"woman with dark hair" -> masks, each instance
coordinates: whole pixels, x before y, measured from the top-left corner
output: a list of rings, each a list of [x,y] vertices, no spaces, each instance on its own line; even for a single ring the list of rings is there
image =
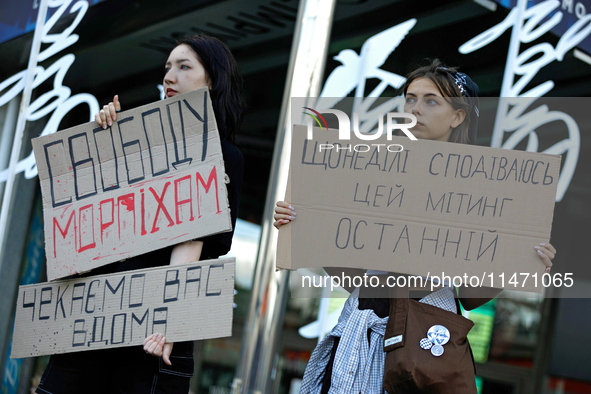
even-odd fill
[[[394,293],[390,292],[386,278],[389,273],[373,270],[325,268],[327,274],[335,276],[349,276],[378,275],[383,286],[375,288],[346,288],[352,294],[346,302],[337,325],[332,330],[318,345],[312,354],[304,375],[300,393],[317,394],[351,392],[360,393],[384,393],[384,372],[386,356],[384,349],[390,347],[385,337],[391,327],[388,322],[400,321],[393,318],[400,310],[394,302],[402,297],[411,298],[435,310],[434,314],[454,315],[460,312],[452,283],[446,283],[434,292],[430,290],[430,283],[424,280],[424,286],[401,289]],[[428,65],[417,69],[408,75],[403,89],[405,100],[405,112],[414,114],[418,123],[410,130],[417,139],[475,144],[479,115],[478,86],[465,74],[443,65],[438,59]],[[476,393],[471,352],[466,358],[446,360],[445,365],[454,371],[425,389],[418,388],[415,380],[430,381],[428,376],[399,376],[397,368],[402,368],[396,361],[386,375],[389,381],[388,392],[393,393],[427,392],[434,393]],[[489,301],[500,293],[499,289],[460,287],[458,297],[464,309],[471,310]],[[274,224],[277,228],[297,218],[293,208],[288,202],[279,201],[275,209]],[[533,248],[549,273],[556,250],[551,244],[539,244]],[[462,375],[464,379],[457,384],[458,368],[467,368]],[[389,338],[394,346],[402,341],[401,336]],[[420,343],[421,349],[428,349],[431,343]],[[415,346],[418,351],[422,351],[417,342],[403,346]],[[420,366],[414,365],[415,372],[425,372]]]
[[[210,89],[213,107],[221,140],[232,225],[232,231],[181,243],[111,264],[92,271],[91,275],[97,275],[167,265],[182,264],[199,260],[218,258],[230,250],[237,214],[243,177],[243,155],[233,144],[245,105],[242,95],[242,79],[230,50],[218,39],[202,34],[180,41],[171,52],[166,63],[163,84],[165,98],[206,87]],[[56,355],[52,356],[36,392],[42,393],[187,393],[194,366],[193,361],[193,341],[171,344],[160,334],[152,334],[144,340],[143,347],[127,347]],[[112,102],[105,106],[95,117],[96,122],[104,128],[113,124],[121,107],[117,95]]]
[[[188,47],[194,52],[209,78],[209,84],[212,102],[221,138],[233,143],[235,142],[235,133],[240,124],[245,104],[242,95],[242,79],[234,59],[226,45],[211,36],[197,35],[180,41],[176,48]],[[166,86],[167,79],[165,75],[164,81]]]

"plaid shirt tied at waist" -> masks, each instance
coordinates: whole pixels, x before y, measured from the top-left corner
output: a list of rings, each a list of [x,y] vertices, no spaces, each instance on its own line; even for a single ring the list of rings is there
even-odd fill
[[[299,394],[318,394],[321,390],[323,377],[329,360],[335,337],[341,337],[335,356],[332,375],[332,384],[328,394],[347,393],[380,394],[384,393],[383,382],[385,355],[383,351],[383,340],[388,317],[380,318],[371,309],[363,310],[358,310],[358,288],[350,296],[345,304],[337,325],[332,330],[318,345],[312,355],[305,372]],[[367,335],[368,329],[371,329],[370,340],[368,345]]]
[[[385,330],[389,317],[379,318],[372,309],[359,310],[358,287],[349,297],[345,303],[337,324],[331,331],[317,346],[312,355],[306,368],[299,394],[319,394],[322,387],[322,382],[330,357],[335,337],[341,337],[335,356],[329,394],[346,393],[379,394],[386,393],[383,388],[383,383],[385,355],[383,351]],[[424,297],[419,302],[435,306],[453,313],[457,313],[453,290],[449,287],[445,287]],[[368,328],[371,331],[369,345],[367,339]]]

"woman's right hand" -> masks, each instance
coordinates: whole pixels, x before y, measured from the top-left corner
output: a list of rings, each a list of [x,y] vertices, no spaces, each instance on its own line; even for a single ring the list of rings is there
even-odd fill
[[[113,122],[117,120],[117,112],[121,110],[121,106],[117,95],[115,95],[112,102],[104,106],[102,110],[97,114],[95,116],[95,120],[99,126],[100,126],[105,130],[108,126],[112,126]]]
[[[288,202],[282,201],[277,201],[276,205],[274,217],[275,221],[273,224],[278,230],[281,225],[286,224],[295,219],[296,214],[295,212]]]
[[[162,357],[163,361],[168,365],[172,365],[170,359],[170,355],[172,351],[174,343],[172,342],[166,342],[166,338],[162,334],[158,333],[154,333],[143,340],[143,348],[146,354],[149,354],[158,357]]]

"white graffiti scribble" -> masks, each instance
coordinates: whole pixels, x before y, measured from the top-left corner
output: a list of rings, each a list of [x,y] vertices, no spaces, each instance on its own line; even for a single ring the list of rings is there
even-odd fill
[[[376,107],[372,108],[376,100],[389,85],[397,89],[404,84],[406,78],[395,73],[386,71],[380,68],[416,23],[417,19],[411,19],[370,37],[363,45],[360,55],[350,49],[342,50],[334,59],[342,63],[329,75],[315,107],[319,110],[333,108],[341,99],[345,97],[355,89],[355,98],[353,112],[359,114],[359,129],[361,133],[368,133],[374,129],[381,117],[376,115],[391,112],[396,108],[403,113],[404,101],[400,98],[389,100]],[[379,84],[366,97],[365,92],[366,81],[369,78],[376,78],[380,80]]]
[[[563,121],[568,130],[568,137],[542,152],[552,154],[567,153],[558,184],[556,201],[560,201],[568,188],[576,167],[580,148],[580,139],[579,128],[576,122],[569,114],[558,111],[551,111],[546,105],[542,105],[526,113],[527,109],[540,97],[548,93],[554,86],[554,82],[550,80],[544,82],[526,92],[522,92],[542,68],[555,61],[562,61],[566,53],[575,47],[591,33],[591,15],[579,15],[579,20],[569,27],[554,47],[549,43],[539,43],[520,53],[520,45],[530,43],[549,31],[561,21],[563,13],[555,10],[561,5],[558,0],[548,0],[527,8],[527,0],[518,0],[517,6],[513,8],[502,22],[482,33],[460,46],[459,53],[469,54],[491,43],[510,28],[512,33],[501,91],[501,96],[495,122],[491,146],[513,149],[524,139],[528,138],[526,150],[532,152],[538,152],[539,142],[536,129],[553,121]],[[505,133],[512,133],[504,142]],[[520,76],[516,82],[515,75]]]
[[[62,119],[75,107],[83,103],[89,106],[89,121],[93,121],[93,115],[99,111],[99,104],[95,97],[87,93],[82,93],[71,96],[71,89],[62,83],[75,58],[74,54],[66,54],[46,69],[38,65],[34,71],[33,90],[53,76],[53,89],[39,96],[28,108],[26,120],[32,123],[52,113],[41,134],[43,136],[56,132]],[[77,13],[72,24],[59,33],[49,33],[62,15],[66,12],[73,0],[53,0],[48,3],[49,8],[58,8],[44,26],[41,42],[51,45],[38,54],[38,61],[43,61],[57,54],[78,41],[79,36],[72,33],[88,10],[88,1],[78,1],[70,8],[70,14]],[[22,71],[0,82],[0,93],[5,92],[0,97],[0,107],[11,101],[23,91],[25,86],[26,71]],[[24,172],[25,178],[29,179],[37,176],[37,168],[32,150],[27,157],[16,164],[16,173]],[[6,181],[8,176],[8,168],[0,172],[0,182]]]

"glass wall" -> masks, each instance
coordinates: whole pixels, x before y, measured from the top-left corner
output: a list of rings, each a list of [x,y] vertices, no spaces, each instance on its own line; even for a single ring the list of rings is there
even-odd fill
[[[354,97],[362,86],[362,95],[388,97],[400,94],[399,86],[408,72],[429,59],[438,58],[449,66],[456,67],[471,76],[480,88],[480,97],[514,96],[519,95],[559,97],[567,96],[588,96],[591,91],[591,69],[588,46],[591,41],[588,29],[581,33],[582,39],[577,43],[572,42],[563,58],[553,57],[549,48],[565,48],[567,37],[584,24],[575,22],[588,18],[582,10],[591,10],[591,6],[585,3],[528,1],[525,19],[537,17],[546,29],[532,39],[525,36],[531,27],[518,24],[514,18],[516,2],[469,1],[447,2],[423,1],[395,1],[391,2],[366,2],[378,8],[364,8],[357,4],[339,2],[335,13],[341,15],[355,8],[356,13],[334,23],[322,97]],[[477,367],[479,393],[582,392],[589,387],[591,375],[575,372],[576,364],[589,365],[588,348],[560,352],[560,345],[551,345],[553,333],[578,324],[564,316],[560,322],[555,321],[556,313],[576,300],[556,300],[556,289],[547,289],[548,300],[538,295],[506,292],[500,297],[464,315],[476,323],[469,336]],[[564,171],[567,157],[577,157],[572,179],[557,199],[551,243],[559,250],[552,273],[574,272],[580,287],[589,289],[589,274],[580,263],[585,254],[576,229],[584,228],[583,220],[589,215],[588,194],[591,186],[587,177],[587,159],[583,152],[589,148],[589,140],[584,134],[589,128],[588,119],[579,120],[580,140],[562,153]],[[500,133],[493,131],[494,117],[493,113],[490,125],[481,122],[477,145],[531,150],[526,138],[513,147],[509,147],[510,132]],[[537,129],[540,153],[565,137],[555,123]],[[288,312],[299,313],[304,308],[311,308],[311,316],[318,316],[320,303],[314,299],[292,298],[288,303]],[[282,341],[284,359],[289,358],[296,349],[288,338]],[[301,376],[289,371],[290,380],[281,381],[285,393]],[[587,298],[577,303],[581,310],[589,311],[591,304]],[[284,333],[297,329],[286,316]],[[364,75],[354,63],[366,62]],[[550,17],[562,21],[551,29]],[[576,352],[577,363],[566,360]],[[554,336],[554,340],[565,346],[564,342]],[[579,335],[583,334],[579,328],[572,328]],[[481,100],[481,110],[487,111]]]
[[[237,258],[236,291],[232,337],[196,343],[196,369],[191,389],[197,393],[229,393],[240,351],[244,320],[252,283],[252,275],[260,234],[260,226],[298,4],[297,0],[168,1],[165,7],[161,1],[106,0],[92,3],[75,27],[76,41],[39,63],[46,69],[57,67],[74,55],[71,66],[62,66],[63,75],[51,74],[34,91],[32,101],[55,89],[56,84],[68,88],[69,97],[90,93],[94,99],[65,111],[53,108],[29,126],[27,140],[40,134],[53,115],[57,121],[56,128],[63,129],[91,120],[92,111],[118,94],[125,109],[159,100],[164,62],[176,39],[198,31],[219,36],[232,50],[243,74],[248,109],[236,142],[245,157],[245,180],[232,254]],[[591,71],[588,31],[581,41],[559,56],[554,52],[543,52],[548,48],[565,48],[568,30],[591,9],[591,4],[583,1],[561,2],[544,16],[542,7],[534,9],[543,22],[561,13],[563,23],[528,42],[526,27],[507,22],[515,2],[472,1],[342,0],[337,3],[327,64],[323,97],[353,97],[363,77],[363,95],[396,96],[402,77],[427,58],[438,58],[450,66],[458,66],[478,83],[481,97],[544,92],[546,96],[588,96],[591,91]],[[470,335],[479,374],[478,384],[482,393],[526,393],[535,388],[544,393],[587,393],[591,379],[576,367],[591,364],[588,342],[573,350],[561,340],[581,334],[581,315],[591,315],[589,300],[545,300],[538,298],[501,297],[465,315],[476,323]],[[319,318],[322,290],[304,294],[293,288],[287,306],[274,376],[276,393],[295,393],[320,331],[314,325],[319,319],[334,324],[345,299],[343,291],[336,292],[322,308],[328,312]],[[570,183],[556,206],[552,242],[559,251],[554,272],[568,272],[585,261],[586,229],[591,215],[588,153],[591,141],[581,126],[578,160]],[[0,71],[0,83],[26,68],[31,34],[8,36],[0,45],[5,61]],[[20,371],[21,386],[35,385],[47,359],[43,357]],[[373,74],[365,79],[349,61],[359,61],[377,46],[379,54],[371,58]],[[69,14],[71,3],[55,28],[57,32],[75,23],[77,14]],[[478,145],[489,146],[496,144],[492,130],[478,134]],[[509,63],[509,49],[518,37],[520,46]],[[14,83],[2,85],[0,98],[7,98]],[[0,123],[5,119],[6,104],[0,100]],[[591,273],[581,273],[581,283],[591,283]],[[12,367],[9,361],[2,362],[5,379]],[[487,40],[473,40],[486,31],[494,31]],[[336,84],[329,84],[330,76],[344,75]],[[28,181],[20,174],[22,182],[30,182],[36,190],[37,177]],[[26,142],[21,159],[30,153],[30,144]],[[529,9],[544,2],[527,1]],[[1,296],[14,300],[14,290]],[[4,357],[11,339],[5,336]],[[31,218],[39,207],[31,205]],[[506,141],[509,134],[501,138],[499,147]],[[526,149],[526,140],[516,149]],[[528,58],[524,52],[538,53]],[[28,252],[22,249],[23,262]]]

